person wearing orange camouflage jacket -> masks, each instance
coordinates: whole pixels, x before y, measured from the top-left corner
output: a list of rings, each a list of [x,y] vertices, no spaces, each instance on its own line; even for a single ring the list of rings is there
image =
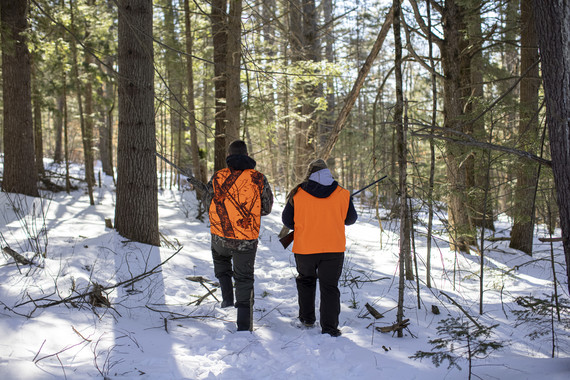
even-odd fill
[[[273,204],[273,195],[267,177],[255,169],[256,161],[249,156],[245,142],[237,139],[228,146],[227,167],[216,172],[206,186],[201,185],[191,178],[189,182],[202,188],[204,204],[209,212],[212,252],[215,276],[219,281],[222,293],[222,307],[236,306],[237,310],[237,331],[251,330],[251,306],[253,302],[254,276],[254,266],[259,236],[261,216],[269,215]],[[234,301],[234,292],[232,278],[235,282],[235,304]]]

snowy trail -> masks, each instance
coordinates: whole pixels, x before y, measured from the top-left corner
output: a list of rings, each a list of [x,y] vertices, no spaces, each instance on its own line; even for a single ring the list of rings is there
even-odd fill
[[[104,219],[114,216],[112,183],[108,181],[98,192],[98,205],[90,206],[84,193],[57,194],[51,202],[47,215],[49,228],[48,254],[43,267],[22,273],[4,256],[0,265],[0,300],[6,307],[0,313],[0,379],[81,379],[106,377],[112,379],[303,379],[327,380],[349,378],[452,379],[467,379],[466,362],[461,362],[462,369],[433,366],[430,360],[414,361],[408,357],[420,350],[429,351],[440,321],[450,316],[461,317],[463,312],[437,293],[439,288],[449,294],[485,326],[500,322],[495,338],[507,342],[504,350],[476,362],[475,374],[487,379],[567,379],[570,374],[570,339],[568,331],[558,330],[558,359],[548,359],[551,347],[548,339],[531,341],[525,336],[529,327],[512,328],[515,296],[549,292],[552,284],[546,260],[521,266],[528,259],[496,242],[487,257],[485,314],[478,316],[478,256],[454,255],[440,242],[432,257],[434,289],[430,290],[421,285],[422,308],[418,310],[415,283],[408,283],[405,296],[406,316],[412,322],[403,339],[375,331],[374,327],[392,325],[396,316],[398,242],[396,222],[387,222],[381,235],[376,219],[361,209],[358,223],[347,228],[348,239],[345,266],[341,280],[341,338],[320,334],[320,328],[302,329],[296,326],[297,304],[293,253],[281,247],[276,236],[281,228],[280,213],[283,205],[277,200],[273,212],[263,219],[255,270],[254,332],[236,332],[234,309],[222,309],[213,297],[207,296],[199,306],[194,303],[208,291],[201,283],[187,280],[187,276],[201,276],[214,281],[208,225],[194,219],[196,202],[192,192],[161,191],[159,199],[160,230],[165,239],[160,248],[127,242],[114,231],[104,228]],[[93,310],[84,302],[36,309],[30,299],[57,299],[84,291],[94,282],[107,286],[130,279],[167,259],[181,248],[180,252],[163,265],[160,272],[130,286],[114,288],[108,295],[113,309],[98,307]],[[19,240],[17,218],[8,215],[0,229],[7,240]],[[416,248],[420,260],[419,277],[424,280],[425,238],[417,235]],[[375,321],[366,313],[365,303],[372,305],[385,316]],[[534,258],[548,257],[550,251],[540,245]],[[439,305],[442,315],[431,314],[431,305]],[[557,247],[557,260],[563,261],[561,250]],[[8,211],[11,207],[4,201],[1,208]],[[21,317],[32,312],[32,318]]]

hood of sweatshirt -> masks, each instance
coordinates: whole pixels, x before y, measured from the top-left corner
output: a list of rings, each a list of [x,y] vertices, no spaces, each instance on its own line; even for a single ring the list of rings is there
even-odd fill
[[[326,198],[332,194],[336,189],[338,185],[337,181],[335,181],[329,169],[323,169],[311,174],[308,181],[302,184],[301,187],[302,189],[313,196],[320,198]]]

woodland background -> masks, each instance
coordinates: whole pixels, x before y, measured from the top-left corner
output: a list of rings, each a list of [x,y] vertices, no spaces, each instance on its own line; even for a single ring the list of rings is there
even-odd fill
[[[342,185],[353,191],[386,173],[390,179],[377,186],[368,206],[378,209],[380,203],[402,220],[400,234],[401,272],[413,279],[410,230],[414,222],[410,199],[420,200],[429,210],[427,233],[430,237],[432,217],[444,208],[451,249],[483,253],[484,230],[493,230],[497,216],[506,215],[513,220],[509,246],[532,256],[533,231],[537,224],[544,224],[552,234],[560,226],[566,261],[570,259],[570,196],[568,102],[568,76],[569,4],[565,1],[458,0],[354,1],[274,0],[251,2],[239,0],[110,0],[1,1],[2,54],[2,137],[0,148],[4,161],[2,191],[39,196],[39,189],[71,191],[69,169],[63,186],[57,185],[55,175],[44,168],[42,157],[51,157],[57,164],[82,163],[91,203],[99,174],[94,172],[94,161],[100,159],[103,173],[116,179],[117,192],[114,226],[121,235],[136,241],[159,246],[157,189],[180,187],[184,176],[156,157],[156,151],[202,181],[225,165],[226,147],[236,137],[247,141],[252,156],[278,192],[287,192],[303,177],[307,162],[317,157],[326,158]],[[428,237],[428,272],[431,241]]]

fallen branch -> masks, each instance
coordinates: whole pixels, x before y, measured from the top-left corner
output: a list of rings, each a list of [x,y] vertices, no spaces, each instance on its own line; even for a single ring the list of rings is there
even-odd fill
[[[405,319],[400,323],[397,322],[390,326],[380,327],[376,327],[376,330],[383,333],[393,332],[396,331],[401,330],[408,327],[409,325],[409,319]]]
[[[3,252],[4,252],[13,258],[17,263],[25,265],[31,265],[34,263],[17,252],[10,248],[10,247],[7,246],[2,248]]]
[[[550,238],[538,238],[539,241],[544,242],[561,242],[563,241],[563,237],[552,237]]]
[[[207,293],[206,298],[209,294],[210,295],[218,302],[220,302],[217,298],[213,293],[213,291],[208,288],[204,283],[205,282],[200,282],[200,284],[208,291],[208,295]],[[214,291],[216,290],[215,288]]]
[[[385,317],[367,302],[365,305],[365,307],[368,311],[375,319],[379,319]]]
[[[166,310],[161,310],[155,309],[147,305],[145,305],[146,308],[152,311],[160,313],[167,313],[171,315],[171,316],[170,320],[189,319],[203,319],[210,318],[219,320],[223,321],[227,321],[227,320],[219,317],[208,315],[187,315],[170,311]]]
[[[465,309],[452,298],[448,295],[442,291],[440,291],[440,294],[444,295],[464,313],[477,327],[477,328],[482,329],[482,327],[474,318],[469,315]]]
[[[489,237],[485,239],[490,242],[505,241],[509,241],[512,239],[509,237]]]
[[[219,286],[219,284],[208,279],[204,277],[200,276],[189,276],[185,278],[187,279],[187,280],[195,282],[204,282],[215,286]]]
[[[122,286],[127,287],[152,275],[156,273],[159,268],[167,262],[173,257],[181,251],[183,247],[181,247],[169,257],[148,271],[140,274],[132,278],[115,284],[115,285],[104,287],[101,286],[96,289],[98,291],[105,292]],[[70,296],[57,301],[54,301],[43,304],[37,304],[37,300],[33,300],[27,301],[15,306],[18,307],[24,305],[32,301],[37,308],[45,308],[65,303],[69,303],[76,300],[84,299],[90,300],[93,295],[94,289],[84,293],[74,296]]]

